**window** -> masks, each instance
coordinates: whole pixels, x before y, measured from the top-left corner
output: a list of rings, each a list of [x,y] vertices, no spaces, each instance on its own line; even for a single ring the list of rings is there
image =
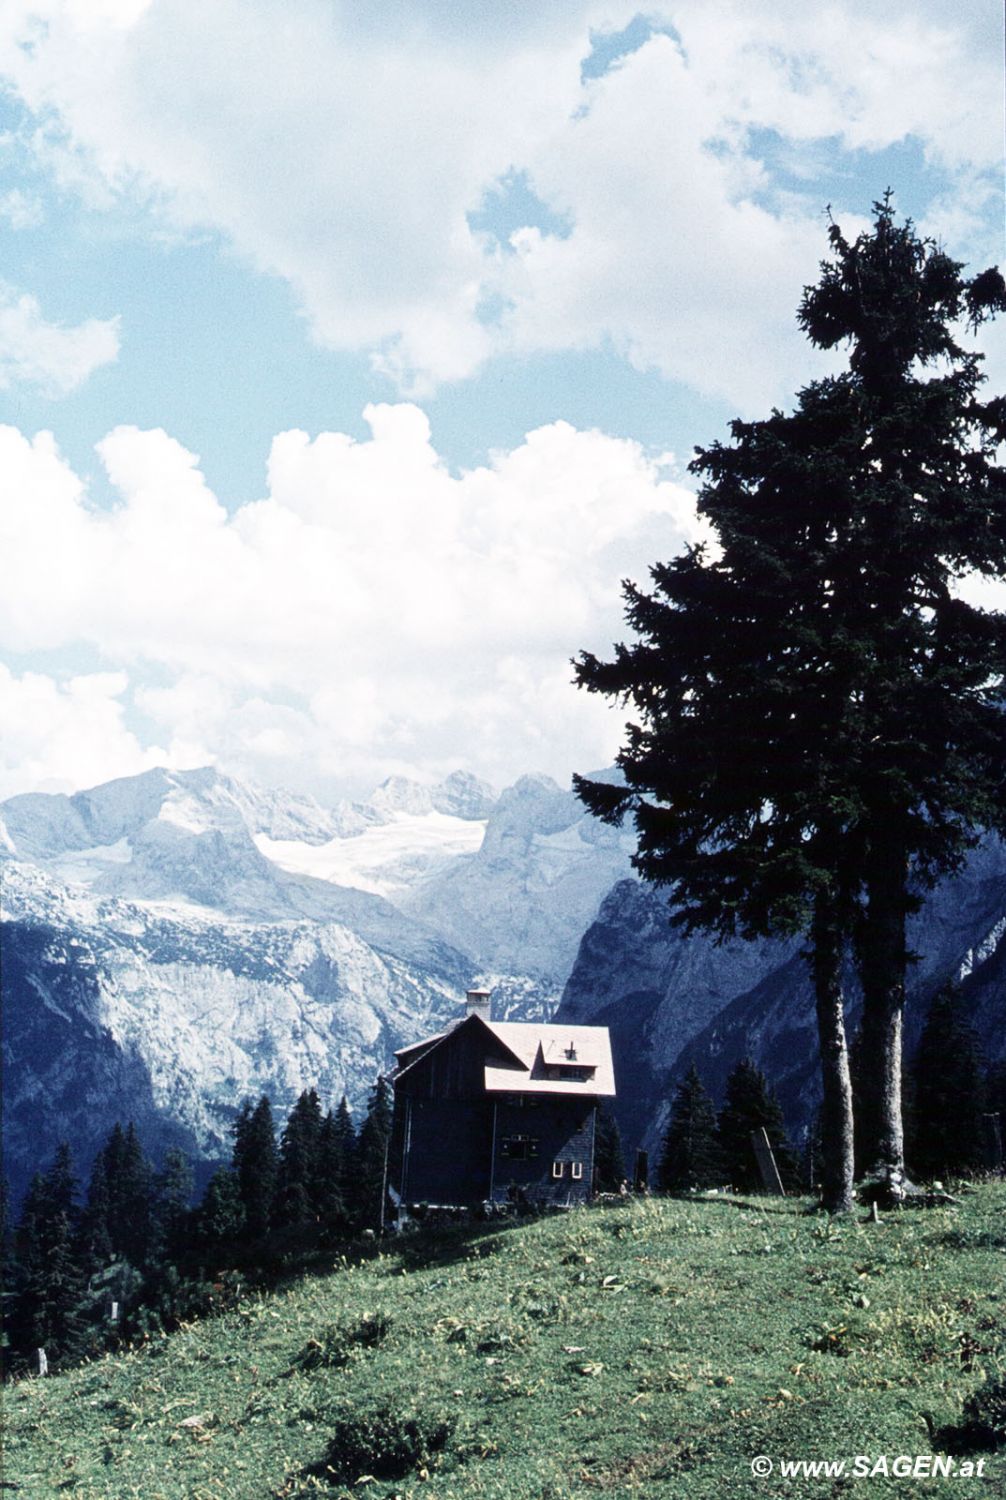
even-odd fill
[[[500,1145],[500,1153],[501,1157],[512,1160],[525,1160],[538,1156],[539,1142],[538,1138],[521,1134],[517,1134],[502,1138]]]
[[[553,1161],[552,1168],[552,1177],[555,1179],[562,1179],[564,1172],[564,1163],[561,1161]]]
[[[574,1180],[581,1180],[583,1175],[583,1166],[582,1162],[576,1161],[571,1164],[571,1175]]]

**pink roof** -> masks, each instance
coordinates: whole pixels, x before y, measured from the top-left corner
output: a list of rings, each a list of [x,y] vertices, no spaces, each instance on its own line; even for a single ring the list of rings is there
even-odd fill
[[[479,1015],[476,1020],[490,1031],[513,1058],[512,1064],[497,1058],[485,1063],[485,1088],[488,1093],[532,1093],[613,1097],[616,1092],[608,1028],[577,1025],[487,1021]],[[398,1050],[399,1075],[407,1070],[431,1048],[469,1018],[463,1018],[442,1032]]]

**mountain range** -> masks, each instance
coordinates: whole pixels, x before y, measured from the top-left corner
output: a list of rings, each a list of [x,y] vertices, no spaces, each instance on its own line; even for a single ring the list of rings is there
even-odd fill
[[[253,787],[213,769],[147,772],[70,796],[32,793],[0,803],[0,864],[3,876],[4,1156],[15,1194],[61,1139],[70,1140],[83,1170],[115,1121],[133,1119],[155,1160],[174,1143],[204,1168],[229,1154],[231,1126],[242,1100],[266,1092],[282,1116],[303,1088],[315,1086],[327,1106],[346,1094],[358,1115],[375,1077],[392,1064],[394,1050],[448,1023],[472,983],[491,985],[498,1019],[566,1019],[610,1027],[619,1087],[617,1110],[627,1144],[658,1148],[674,1084],[693,1060],[716,1096],[736,1059],[751,1055],[776,1083],[791,1127],[798,1132],[812,1116],[817,1092],[813,1015],[804,960],[796,942],[722,943],[672,927],[666,897],[631,876],[631,837],[590,819],[573,794],[544,776],[525,776],[501,793],[462,771],[431,787],[396,776],[363,801],[324,808],[308,796]],[[973,853],[962,872],[930,894],[916,922],[907,1037],[917,1035],[927,998],[947,978],[959,978],[990,1056],[1006,1056],[1006,847],[991,839]],[[849,972],[850,1026],[855,1025],[859,994]]]
[[[393,777],[364,802],[323,809],[309,797],[255,788],[212,769],[178,772],[154,770],[69,796],[36,793],[0,804],[0,854],[3,866],[4,1154],[15,1192],[64,1138],[85,1164],[117,1120],[133,1119],[153,1156],[174,1143],[203,1163],[228,1155],[231,1124],[243,1098],[267,1092],[281,1114],[310,1085],[330,1104],[346,1093],[358,1114],[377,1074],[391,1066],[395,1050],[450,1021],[471,983],[491,983],[500,1018],[539,1019],[554,1010],[583,932],[609,885],[629,871],[628,845],[589,820],[577,800],[544,777],[525,777],[502,794],[462,771],[431,788]]]

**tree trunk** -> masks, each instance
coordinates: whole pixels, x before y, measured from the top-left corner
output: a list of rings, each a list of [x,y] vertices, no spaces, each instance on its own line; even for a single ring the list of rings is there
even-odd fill
[[[883,836],[870,855],[867,888],[868,901],[860,947],[863,1012],[859,1076],[860,1112],[857,1123],[866,1178],[878,1181],[891,1199],[900,1199],[906,1188],[902,1110],[902,1030],[906,965],[907,865],[902,841],[895,835]]]
[[[824,1209],[833,1214],[851,1212],[853,1204],[854,1154],[853,1099],[844,1017],[844,1001],[841,977],[841,935],[837,918],[830,902],[820,896],[815,907],[812,932],[813,944],[812,965],[814,977],[823,1095],[821,1118],[823,1154],[822,1179],[822,1198]]]

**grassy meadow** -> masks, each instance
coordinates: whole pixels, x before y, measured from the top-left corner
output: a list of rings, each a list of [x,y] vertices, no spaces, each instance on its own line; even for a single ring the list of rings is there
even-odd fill
[[[1006,1183],[965,1190],[959,1204],[834,1223],[794,1201],[718,1199],[629,1201],[536,1220],[402,1236],[228,1313],[61,1375],[4,1388],[4,1488],[22,1500],[63,1496],[147,1500],[299,1500],[311,1496],[431,1500],[583,1500],[596,1495],[728,1500],[751,1496],[956,1496],[964,1500],[1006,1495],[1006,1449],[979,1444],[962,1424],[962,1404],[987,1382],[1006,1380]],[[951,1477],[780,1477],[779,1461],[924,1456],[950,1445],[971,1468]],[[773,1475],[756,1478],[750,1464],[759,1455],[773,1459]]]

